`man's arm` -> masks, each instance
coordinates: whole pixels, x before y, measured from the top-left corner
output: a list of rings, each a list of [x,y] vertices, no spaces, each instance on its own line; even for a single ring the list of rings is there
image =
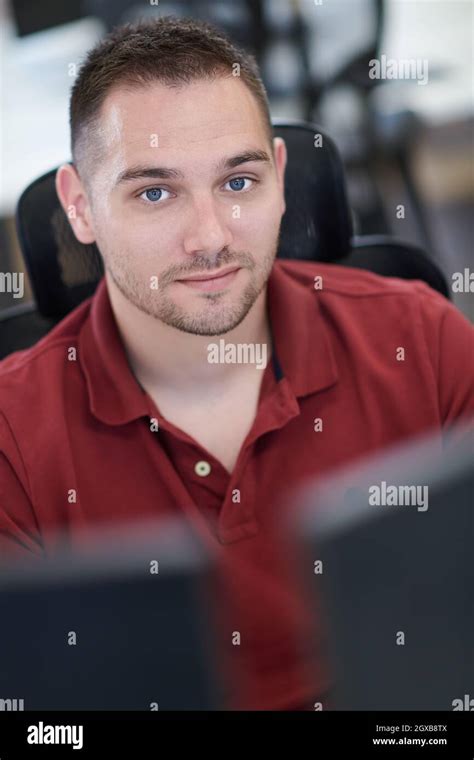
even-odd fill
[[[43,551],[39,529],[31,500],[27,492],[28,478],[20,452],[11,429],[4,415],[0,413],[0,561],[4,561],[39,557],[43,557]]]
[[[454,442],[449,431],[458,424],[474,423],[474,327],[456,307],[441,295],[423,285],[421,293],[421,309],[423,326],[426,337],[428,350],[435,375],[437,386],[441,424],[450,444]]]

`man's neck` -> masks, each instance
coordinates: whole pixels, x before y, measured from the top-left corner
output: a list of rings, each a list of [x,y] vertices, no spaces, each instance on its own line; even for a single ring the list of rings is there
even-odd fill
[[[107,279],[107,286],[112,309],[131,369],[141,386],[149,392],[163,388],[190,397],[200,392],[207,396],[225,387],[237,386],[240,378],[251,371],[255,372],[255,366],[229,363],[209,363],[208,358],[208,346],[223,340],[228,344],[254,344],[266,345],[267,363],[270,359],[272,351],[271,329],[267,311],[267,289],[262,291],[243,321],[234,329],[220,336],[202,336],[180,331],[141,311],[126,299],[116,286]],[[256,374],[261,377],[262,373],[260,369]]]

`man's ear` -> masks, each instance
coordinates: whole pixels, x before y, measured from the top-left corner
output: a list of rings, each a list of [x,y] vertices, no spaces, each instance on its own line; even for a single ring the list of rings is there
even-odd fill
[[[62,206],[73,230],[75,236],[80,243],[87,244],[95,242],[95,236],[92,224],[89,203],[84,188],[83,184],[75,168],[72,164],[65,164],[60,166],[56,174],[55,181],[56,191]]]
[[[287,151],[285,141],[280,137],[275,137],[273,141],[274,149],[274,154],[277,177],[278,184],[280,188],[282,199],[282,215],[286,212],[285,193],[285,172],[287,161]]]

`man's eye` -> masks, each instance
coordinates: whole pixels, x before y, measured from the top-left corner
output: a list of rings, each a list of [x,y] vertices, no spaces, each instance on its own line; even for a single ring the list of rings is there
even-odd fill
[[[163,188],[157,187],[153,187],[142,192],[138,197],[149,205],[152,204],[156,205],[160,202],[168,198],[163,194],[171,195],[169,191]],[[254,184],[258,181],[248,177],[237,177],[228,181],[225,185],[229,185],[231,190],[235,192],[246,191],[250,189],[249,184],[246,185],[246,183]]]
[[[230,185],[232,191],[238,191],[251,189],[247,186],[246,188],[244,185],[245,182],[254,182],[256,181],[248,177],[237,177],[228,181],[226,184]]]
[[[138,197],[145,201],[156,205],[160,201],[166,199],[163,196],[164,193],[169,193],[166,189],[156,187],[157,188],[151,188],[144,191]]]

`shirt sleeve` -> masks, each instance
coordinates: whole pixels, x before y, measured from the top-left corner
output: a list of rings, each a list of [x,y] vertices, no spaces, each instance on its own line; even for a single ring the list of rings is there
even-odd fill
[[[474,423],[474,327],[464,315],[447,299],[424,285],[422,290],[424,294],[421,300],[422,319],[428,347],[437,385],[440,421],[447,440],[454,444],[456,438],[455,429],[466,432]]]
[[[0,562],[7,562],[11,560],[32,559],[44,557],[40,533],[32,503],[28,491],[28,480],[20,452],[10,427],[4,415],[0,412]]]

